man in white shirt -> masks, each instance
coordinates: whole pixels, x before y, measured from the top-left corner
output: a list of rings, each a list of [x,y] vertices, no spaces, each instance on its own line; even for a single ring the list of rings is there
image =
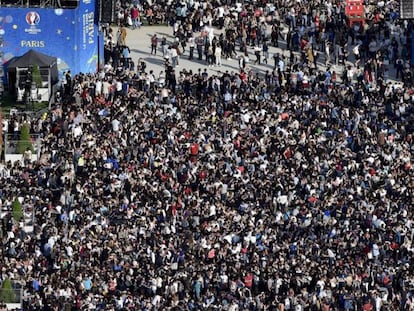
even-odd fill
[[[193,35],[193,33],[189,39],[188,38],[189,50],[189,60],[192,60],[193,59],[195,44],[195,40]]]
[[[111,123],[112,125],[112,130],[113,132],[118,134],[118,133],[120,129],[120,122],[119,120],[115,118],[116,119],[113,119]]]
[[[102,93],[102,80],[98,79],[95,84],[95,96],[97,96],[97,97],[101,95]]]
[[[169,50],[170,58],[172,62],[172,67],[174,68],[179,65],[178,62],[178,56],[177,49],[175,47],[171,47]]]
[[[119,79],[115,81],[115,88],[116,96],[119,97],[122,93],[122,83]]]
[[[221,57],[222,53],[222,49],[220,45],[217,45],[215,49],[215,60],[216,66],[221,66],[222,64],[222,59]]]
[[[283,74],[285,65],[283,58],[280,58],[278,62],[278,66],[281,73],[282,72]]]
[[[224,9],[221,5],[219,8],[218,6],[216,13],[218,15],[216,15],[218,19],[218,28],[221,29],[223,28],[224,22]]]
[[[328,66],[330,63],[330,58],[331,48],[331,44],[328,40],[325,45],[325,58],[326,56],[325,62],[325,66]]]

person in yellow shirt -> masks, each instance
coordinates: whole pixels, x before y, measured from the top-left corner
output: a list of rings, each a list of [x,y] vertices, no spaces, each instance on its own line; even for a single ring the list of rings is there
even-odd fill
[[[120,45],[122,46],[126,46],[126,41],[127,31],[126,27],[122,26],[120,30]]]
[[[313,65],[314,63],[314,58],[313,51],[311,47],[308,47],[306,52],[307,54],[308,62],[309,66]]]
[[[78,158],[77,169],[77,175],[81,177],[82,177],[84,173],[84,169],[86,161],[83,155],[80,155],[79,160]]]

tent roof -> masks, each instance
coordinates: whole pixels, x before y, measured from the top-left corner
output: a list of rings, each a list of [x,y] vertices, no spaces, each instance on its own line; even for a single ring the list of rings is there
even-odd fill
[[[37,64],[40,67],[50,67],[54,65],[57,61],[56,57],[52,57],[34,50],[29,50],[29,51],[25,53],[25,54],[10,61],[9,65],[8,63],[8,68],[17,68],[30,67],[28,66],[33,65]]]

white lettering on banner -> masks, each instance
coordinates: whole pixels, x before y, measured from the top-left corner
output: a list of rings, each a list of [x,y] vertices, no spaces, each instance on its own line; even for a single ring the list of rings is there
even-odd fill
[[[21,40],[20,44],[22,48],[23,47],[30,47],[43,48],[45,47],[45,43],[44,41],[32,40]]]
[[[26,28],[23,30],[27,33],[35,35],[41,32],[41,29],[37,28],[35,27],[37,26],[31,26],[30,28]]]
[[[94,12],[88,12],[84,14],[83,15],[83,29],[82,27],[83,33],[82,39],[83,45],[83,49],[86,49],[87,44],[94,44],[95,39],[94,38],[95,29],[94,18]]]

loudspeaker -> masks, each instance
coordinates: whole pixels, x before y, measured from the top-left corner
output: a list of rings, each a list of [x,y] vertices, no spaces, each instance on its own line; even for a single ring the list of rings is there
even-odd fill
[[[410,0],[400,0],[400,19],[413,19],[414,17],[414,6],[412,1]]]
[[[0,1],[0,6],[22,6],[24,7],[25,5],[19,2],[15,3],[17,2],[14,0],[4,0]]]
[[[102,23],[113,23],[115,20],[115,0],[98,0],[96,3],[98,7],[97,8],[98,16],[99,20],[98,21]]]
[[[79,5],[79,0],[58,0],[58,7],[68,9],[73,9],[78,7]]]

